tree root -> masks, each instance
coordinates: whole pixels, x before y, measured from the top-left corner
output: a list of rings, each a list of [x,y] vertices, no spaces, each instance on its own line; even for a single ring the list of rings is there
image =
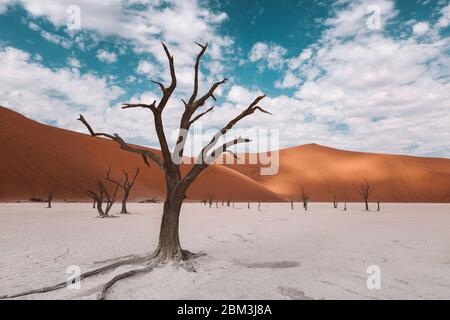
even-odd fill
[[[105,300],[107,294],[109,290],[114,284],[120,280],[139,274],[149,272],[153,270],[156,266],[155,264],[151,264],[143,268],[131,270],[120,274],[116,276],[105,284],[102,289],[102,290],[97,299],[100,300]]]
[[[109,271],[122,265],[131,264],[138,264],[147,261],[148,257],[141,256],[137,256],[132,258],[119,261],[84,273],[80,274],[80,281],[87,278]],[[0,300],[5,299],[21,297],[38,293],[44,293],[57,290],[63,288],[67,286],[67,281],[64,281],[51,286],[31,290],[15,294],[2,296],[1,295]]]
[[[163,253],[161,250],[157,249],[150,255],[129,255],[122,257],[105,260],[103,262],[114,261],[116,262],[107,265],[81,274],[79,278],[81,280],[107,272],[124,265],[129,265],[144,264],[143,268],[128,271],[115,276],[103,286],[98,298],[100,300],[104,300],[112,286],[120,280],[151,271],[158,266],[170,263],[177,268],[181,267],[182,268],[189,272],[197,272],[191,260],[207,255],[202,252],[197,253],[193,253],[187,250],[180,250],[178,254],[169,256]],[[54,285],[10,295],[0,296],[0,300],[7,299],[16,298],[39,293],[45,293],[61,289],[67,286],[67,280]]]

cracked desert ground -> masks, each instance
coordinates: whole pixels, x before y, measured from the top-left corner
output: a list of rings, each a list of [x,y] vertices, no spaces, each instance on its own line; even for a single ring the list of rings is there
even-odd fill
[[[312,203],[306,213],[297,202],[293,212],[289,203],[261,204],[261,211],[257,211],[257,205],[237,204],[235,208],[185,204],[182,209],[180,227],[182,246],[188,250],[206,252],[207,256],[198,259],[195,265],[196,273],[169,266],[160,267],[149,273],[119,282],[110,290],[109,299],[450,299],[450,204],[383,204],[381,213],[363,211],[362,204],[350,203],[346,212],[342,211],[342,204],[334,210],[331,203]],[[69,276],[67,267],[74,265],[79,266],[83,272],[102,266],[102,261],[126,255],[149,252],[156,246],[162,208],[162,204],[128,204],[132,214],[113,219],[97,219],[95,210],[87,203],[53,203],[53,209],[45,209],[45,203],[12,203],[0,205],[0,296],[42,287],[66,280]],[[95,299],[101,286],[116,274],[134,268],[128,265],[106,274],[81,281],[81,289],[72,290],[65,288],[48,293],[27,296],[22,299]],[[381,289],[367,289],[367,266],[378,265],[381,271]],[[112,210],[113,214],[120,209],[117,204]]]

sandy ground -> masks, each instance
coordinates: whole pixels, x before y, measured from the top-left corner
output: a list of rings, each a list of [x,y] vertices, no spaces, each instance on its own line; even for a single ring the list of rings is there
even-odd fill
[[[183,246],[192,251],[205,251],[208,255],[196,261],[196,273],[168,266],[158,268],[150,273],[117,283],[108,295],[108,299],[450,299],[450,204],[383,204],[381,214],[363,212],[361,204],[349,204],[347,212],[332,208],[331,204],[312,203],[306,214],[297,203],[294,211],[290,211],[290,204],[262,204],[260,213],[254,203],[249,211],[246,204],[238,204],[236,209],[223,207],[209,208],[199,204],[186,204],[183,208],[181,223],[181,237]],[[54,209],[45,209],[45,204],[0,204],[0,296],[56,283],[68,279],[67,266],[76,265],[84,272],[103,265],[94,262],[131,254],[148,252],[156,246],[161,210],[161,204],[130,204],[129,208],[133,214],[115,219],[96,219],[90,204],[54,204]],[[123,267],[113,272],[82,281],[80,290],[61,289],[50,293],[27,296],[26,299],[95,299],[102,284],[118,273],[137,267]],[[381,290],[368,290],[366,268],[371,265],[378,265],[381,271]],[[120,210],[118,205],[112,211]]]

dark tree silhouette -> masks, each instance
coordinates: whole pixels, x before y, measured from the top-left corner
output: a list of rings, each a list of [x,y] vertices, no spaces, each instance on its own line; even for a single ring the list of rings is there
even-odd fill
[[[191,184],[198,176],[203,171],[223,153],[228,151],[230,147],[238,144],[251,142],[249,139],[240,137],[226,142],[219,147],[215,147],[220,139],[241,120],[257,111],[271,114],[257,104],[266,96],[264,95],[258,97],[238,115],[231,120],[213,136],[209,143],[204,146],[197,158],[196,162],[188,173],[182,178],[179,161],[174,159],[182,159],[188,131],[193,123],[211,111],[212,107],[200,113],[195,113],[211,98],[215,100],[214,92],[217,88],[225,83],[227,79],[214,83],[206,93],[199,97],[199,71],[201,59],[207,49],[207,45],[198,44],[201,49],[197,56],[194,71],[194,86],[192,94],[187,101],[183,100],[184,106],[184,111],[180,120],[178,139],[173,152],[170,151],[163,125],[162,114],[177,85],[177,79],[175,69],[174,59],[165,44],[162,44],[169,63],[171,82],[168,87],[157,81],[152,81],[160,87],[162,93],[162,97],[159,102],[155,101],[150,104],[140,103],[134,104],[128,103],[123,105],[122,109],[137,108],[145,108],[153,113],[155,128],[161,149],[162,157],[147,149],[137,147],[127,144],[118,134],[96,133],[81,114],[79,119],[87,128],[92,136],[99,136],[108,138],[118,143],[123,150],[140,154],[147,165],[150,159],[165,172],[166,192],[158,245],[153,255],[152,260],[160,262],[187,260],[196,256],[187,251],[182,249],[179,238],[179,219],[181,207],[187,191]]]
[[[294,210],[294,199],[290,199],[291,209],[292,210]]]
[[[335,209],[338,208],[338,204],[337,200],[336,193],[333,193],[333,206]]]
[[[123,184],[121,181],[123,180],[117,180],[111,177],[111,168],[109,168],[107,174],[107,180],[114,183],[120,187],[123,191],[124,195],[123,196],[122,203],[121,214],[128,214],[127,207],[127,203],[131,189],[133,187],[137,177],[139,175],[140,169],[138,168],[133,178],[131,179],[130,179],[128,174],[129,173],[124,170],[122,170],[123,176],[124,176],[124,180]]]
[[[347,204],[346,206],[347,202],[344,203],[344,207],[343,211],[347,211]]]
[[[208,200],[209,208],[212,208],[213,200],[214,197],[210,194],[208,194]]]
[[[181,248],[179,236],[179,220],[181,208],[188,188],[197,177],[224,152],[229,152],[230,148],[236,145],[250,142],[250,139],[240,137],[218,144],[220,140],[240,121],[258,111],[271,114],[258,105],[266,95],[261,95],[255,99],[240,113],[230,120],[223,128],[219,130],[201,150],[194,164],[187,173],[182,176],[180,168],[187,136],[191,126],[198,120],[213,110],[213,106],[202,112],[200,110],[210,98],[216,100],[214,94],[217,88],[224,84],[227,78],[214,83],[205,94],[199,96],[199,72],[201,59],[207,49],[207,45],[198,44],[201,49],[196,58],[194,70],[194,80],[193,91],[189,99],[183,100],[184,108],[179,125],[179,133],[175,148],[171,151],[168,144],[162,118],[163,112],[177,85],[174,58],[164,43],[162,45],[169,64],[171,83],[167,86],[157,81],[151,81],[158,85],[161,90],[162,95],[160,100],[149,103],[128,103],[123,105],[122,109],[141,108],[148,110],[152,113],[157,137],[161,148],[161,155],[148,149],[129,144],[123,140],[119,134],[96,132],[82,115],[77,119],[82,122],[93,137],[104,137],[115,141],[123,150],[140,155],[148,167],[150,160],[164,172],[166,189],[158,245],[152,254],[140,255],[119,259],[115,262],[97,269],[81,274],[79,279],[83,279],[106,272],[125,264],[146,264],[142,268],[125,272],[116,276],[104,285],[98,298],[103,300],[112,286],[119,280],[153,270],[157,264],[171,262],[192,271],[194,266],[186,261],[200,256]],[[15,297],[51,291],[65,287],[66,282],[48,287],[29,291],[7,297]]]
[[[380,212],[381,208],[380,210],[380,202],[378,199],[377,204],[377,212]]]
[[[369,211],[369,207],[368,202],[369,198],[372,193],[374,189],[369,183],[368,181],[364,179],[364,181],[357,189],[358,192],[360,196],[361,196],[365,203],[365,210],[368,211]]]
[[[305,193],[304,188],[302,185],[302,193],[301,198],[305,212],[306,210],[307,212],[308,206],[309,197],[307,193]]]
[[[89,190],[88,193],[94,200],[96,203],[96,208],[98,212],[100,218],[106,218],[110,217],[109,213],[116,200],[116,196],[119,188],[119,184],[115,183],[115,187],[112,194],[109,192],[102,181],[99,178],[96,182],[97,190]],[[103,205],[104,201],[106,205],[105,209],[103,209]]]
[[[53,188],[51,188],[48,194],[47,202],[48,204],[47,208],[52,208],[52,205],[51,204],[55,193],[55,189]]]

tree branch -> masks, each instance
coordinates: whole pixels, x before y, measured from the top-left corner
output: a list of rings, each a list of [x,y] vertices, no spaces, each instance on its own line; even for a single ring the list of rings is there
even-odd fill
[[[195,100],[197,96],[198,91],[199,73],[199,71],[200,61],[206,50],[208,46],[208,42],[204,45],[202,45],[196,42],[197,45],[201,47],[201,51],[200,52],[197,56],[195,65],[194,70],[195,68],[194,85],[193,92],[189,101],[189,104],[192,105]]]
[[[214,107],[210,107],[210,108],[203,112],[199,114],[188,122],[189,127],[196,121],[203,116],[214,109]]]
[[[81,121],[86,127],[90,133],[92,137],[97,137],[102,136],[110,139],[116,142],[120,145],[121,149],[131,152],[140,154],[143,157],[146,164],[148,167],[148,159],[151,159],[155,163],[162,169],[165,169],[164,162],[158,155],[149,150],[133,147],[128,144],[117,134],[112,135],[105,133],[96,133],[81,114],[77,120]]]

